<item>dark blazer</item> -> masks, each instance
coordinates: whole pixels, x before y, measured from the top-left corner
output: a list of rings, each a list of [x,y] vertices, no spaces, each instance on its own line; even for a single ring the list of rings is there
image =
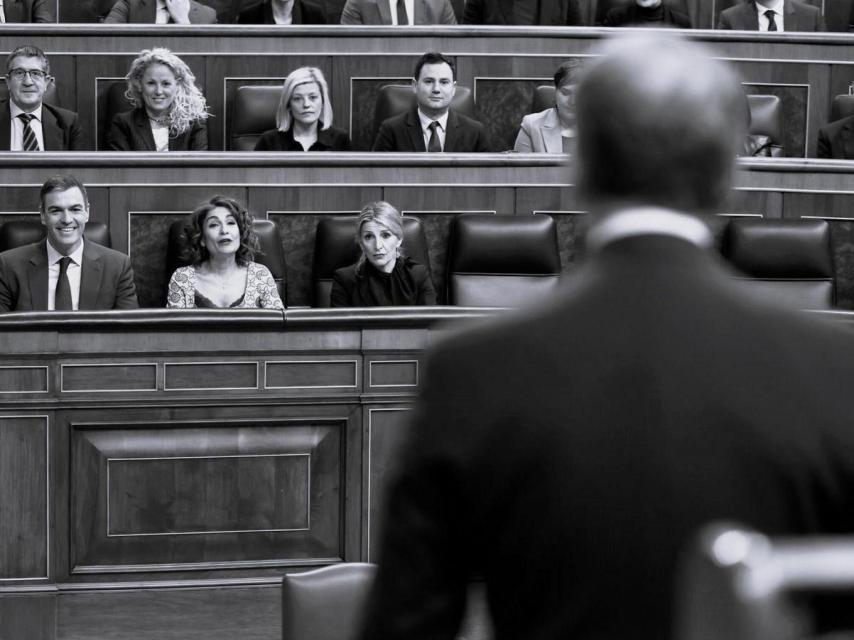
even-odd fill
[[[801,31],[806,32],[827,31],[819,8],[813,6],[797,0],[784,0],[784,31]],[[740,3],[721,12],[718,23],[717,29],[743,30],[758,30],[758,16],[755,3],[751,1]]]
[[[103,22],[108,23],[156,23],[156,0],[118,0]],[[189,20],[191,24],[212,24],[217,22],[216,10],[193,0],[190,0]]]
[[[602,24],[609,27],[630,26],[659,25],[670,26],[677,28],[690,29],[691,25],[690,18],[683,13],[674,10],[667,6],[663,6],[663,18],[661,22],[646,22],[643,17],[643,9],[636,4],[631,4],[626,6],[612,9],[608,12]]]
[[[293,138],[293,129],[284,132],[275,129],[264,132],[259,138],[254,150],[259,151],[304,151],[302,145]],[[345,131],[331,127],[327,129],[318,131],[318,138],[308,151],[351,151],[351,143],[349,137]]]
[[[83,259],[80,288],[79,310],[132,309],[138,305],[129,256],[90,241],[84,241]],[[47,310],[48,282],[48,271],[46,239],[36,243],[23,246],[0,253],[0,311]]]
[[[330,295],[330,307],[361,307],[376,306],[370,287],[370,275],[365,273],[365,266],[357,263],[336,270],[333,275],[333,282]],[[436,304],[437,296],[427,267],[410,259],[399,259],[394,271],[404,270],[407,274],[415,288],[416,295],[411,304],[428,306]]]
[[[43,103],[42,116],[42,127],[45,151],[75,151],[84,150],[83,136],[76,113],[71,111]],[[8,100],[2,100],[0,104],[0,150],[10,151],[11,119],[11,114]]]
[[[55,0],[7,0],[4,4],[4,10],[5,18],[7,23],[56,23],[55,5]]]
[[[327,24],[324,8],[321,3],[310,0],[295,0],[293,5],[292,20],[293,24]],[[248,3],[252,5],[238,12],[237,23],[252,24],[275,24],[271,2],[267,0],[263,0],[258,2]]]
[[[511,25],[515,24],[513,9],[514,0],[466,0],[463,20],[463,24]],[[582,24],[580,11],[577,0],[540,0],[541,4],[539,25],[548,26],[569,26]]]
[[[426,148],[417,109],[413,109],[405,113],[386,119],[380,127],[372,149],[373,151],[426,152]],[[447,122],[444,152],[488,152],[492,150],[487,138],[483,124],[451,109]]]
[[[341,16],[341,24],[358,25],[392,25],[392,19],[388,0],[348,0],[343,8]],[[436,24],[453,25],[457,24],[456,16],[449,0],[414,0],[414,24],[419,25],[427,25]]]
[[[848,332],[808,316],[761,304],[738,285],[714,255],[677,238],[649,235],[617,240],[589,257],[548,307],[452,337],[428,356],[426,376],[406,446],[398,455],[396,478],[390,489],[376,584],[363,639],[452,639],[462,617],[467,584],[473,571],[484,577],[497,638],[555,639],[669,639],[676,557],[700,526],[715,518],[739,522],[771,534],[854,532],[854,441],[849,404],[838,391],[854,386],[854,342]]]
[[[854,115],[827,124],[818,131],[817,158],[854,159]]]
[[[149,120],[144,108],[138,108],[131,111],[119,113],[114,116],[107,138],[109,150],[126,151],[157,151]],[[177,136],[169,138],[169,151],[204,151],[208,149],[206,124],[202,121],[195,121],[189,130]]]

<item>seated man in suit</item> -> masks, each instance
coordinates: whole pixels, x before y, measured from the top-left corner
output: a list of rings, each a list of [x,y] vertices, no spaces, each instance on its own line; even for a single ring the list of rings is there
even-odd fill
[[[820,128],[818,134],[817,157],[822,158],[847,159],[854,159],[854,114],[830,123]]]
[[[56,23],[55,9],[56,5],[55,0],[8,0],[0,4],[0,23]]]
[[[73,176],[59,175],[48,179],[40,190],[40,215],[47,232],[44,240],[0,253],[0,311],[129,309],[138,307],[133,275],[128,256],[84,239],[83,232],[89,217],[89,203],[84,185]]]
[[[324,6],[321,0],[249,0],[243,2],[239,8],[236,22],[243,24],[280,24],[284,25],[305,24],[327,24]]]
[[[420,151],[441,152],[487,152],[491,150],[482,124],[451,109],[450,104],[456,89],[454,61],[438,52],[427,52],[418,60],[414,71],[413,88],[416,104],[410,111],[387,119],[381,125],[373,146],[373,151],[416,152]]]
[[[6,59],[6,81],[9,92],[9,99],[0,101],[0,150],[13,151],[58,151],[83,149],[83,137],[76,113],[43,102],[44,94],[53,80],[47,58],[42,50],[32,45],[26,45],[15,48]]]
[[[579,0],[466,0],[463,18],[463,24],[546,26],[570,26],[582,24],[579,6]]]
[[[341,15],[341,24],[354,25],[429,25],[433,24],[456,25],[457,21],[450,0],[347,0]]]
[[[683,13],[674,9],[662,0],[632,0],[623,6],[612,8],[607,14],[602,24],[607,27],[633,26],[638,27],[668,27],[690,29],[691,25],[689,17]]]
[[[217,22],[217,15],[215,10],[194,0],[118,0],[103,22],[108,23],[194,24],[212,24]]]
[[[717,28],[733,30],[809,32],[826,31],[820,9],[799,0],[748,0],[721,12]]]

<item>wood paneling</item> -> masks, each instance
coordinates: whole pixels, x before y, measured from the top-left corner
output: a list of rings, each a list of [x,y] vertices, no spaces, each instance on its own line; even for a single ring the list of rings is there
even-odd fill
[[[20,366],[4,365],[0,365],[0,393],[28,392],[35,393],[48,391],[48,367],[44,366],[32,366],[26,365]]]
[[[419,375],[419,362],[417,358],[411,359],[404,359],[384,360],[373,358],[368,363],[368,386],[374,388],[385,388],[389,387],[400,388],[408,387],[413,388],[418,385]]]
[[[23,594],[4,598],[0,598],[0,638],[12,640],[55,640],[56,634],[56,596],[52,594]]]
[[[61,366],[61,389],[65,392],[136,391],[156,390],[157,371],[155,363],[134,363],[121,365],[112,364],[92,365],[81,365],[65,364]]]
[[[254,362],[205,362],[201,363],[165,363],[164,368],[165,379],[164,386],[165,390],[179,390],[254,389],[259,388],[258,364]]]
[[[347,388],[356,388],[359,382],[358,377],[359,359],[351,360],[312,360],[268,361],[266,365],[266,389],[274,389]]]

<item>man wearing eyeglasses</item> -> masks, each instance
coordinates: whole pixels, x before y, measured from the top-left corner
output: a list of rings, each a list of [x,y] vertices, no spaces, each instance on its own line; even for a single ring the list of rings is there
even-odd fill
[[[9,100],[0,101],[0,150],[19,151],[47,151],[84,150],[83,136],[76,113],[43,102],[45,92],[53,84],[53,78],[49,73],[49,63],[43,51],[34,46],[25,45],[16,48],[8,55],[6,63],[6,80],[9,91]]]

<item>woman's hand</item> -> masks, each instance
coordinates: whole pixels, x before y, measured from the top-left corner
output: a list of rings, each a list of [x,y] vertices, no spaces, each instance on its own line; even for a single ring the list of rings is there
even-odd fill
[[[166,0],[166,6],[174,22],[178,24],[190,24],[189,18],[190,0]]]

